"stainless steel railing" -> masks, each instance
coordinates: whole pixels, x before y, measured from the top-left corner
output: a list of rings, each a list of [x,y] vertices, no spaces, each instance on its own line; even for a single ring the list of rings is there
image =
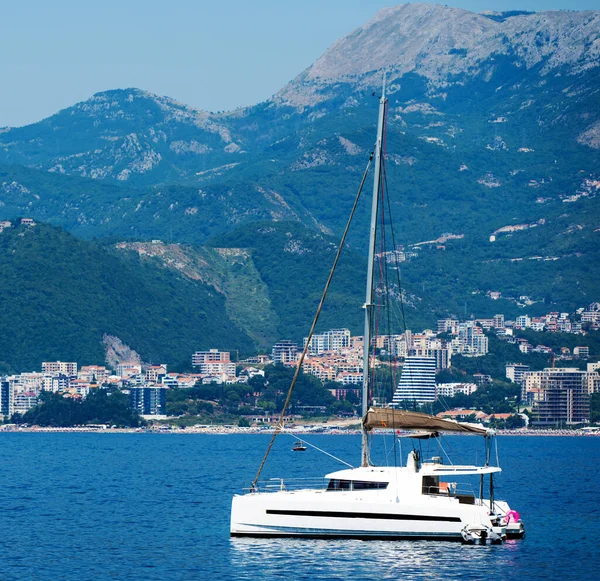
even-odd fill
[[[314,490],[326,490],[329,479],[321,478],[273,478],[268,480],[258,482],[254,488],[250,487],[246,487],[242,490],[246,492],[273,492],[283,490],[289,491],[309,489]]]

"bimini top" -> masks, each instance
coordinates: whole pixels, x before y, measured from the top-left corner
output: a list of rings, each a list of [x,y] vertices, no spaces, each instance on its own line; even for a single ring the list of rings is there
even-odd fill
[[[483,426],[466,423],[462,423],[452,420],[444,419],[434,416],[422,413],[404,410],[400,410],[391,408],[370,408],[363,420],[363,425],[367,431],[377,428],[400,430],[415,430],[438,431],[468,433],[483,435],[487,435],[491,432]]]

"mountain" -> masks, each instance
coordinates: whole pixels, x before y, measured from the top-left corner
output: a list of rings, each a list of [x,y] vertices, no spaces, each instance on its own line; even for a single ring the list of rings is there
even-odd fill
[[[301,343],[310,327],[336,252],[336,242],[329,236],[310,230],[295,222],[257,222],[211,239],[208,246],[200,247],[176,244],[125,242],[117,244],[117,249],[137,252],[143,260],[150,260],[191,280],[201,280],[215,287],[224,296],[227,315],[254,340],[257,347],[266,350],[281,338],[289,338]],[[363,323],[363,311],[366,259],[350,249],[339,265],[328,295],[329,299],[321,315],[319,329],[347,326],[358,334]]]
[[[66,109],[39,123],[6,131],[3,136],[3,160],[7,163],[22,164],[60,174],[77,175],[94,179],[144,182],[145,175],[152,174],[151,182],[156,181],[156,175],[174,181],[187,175],[189,166],[193,166],[193,171],[210,170],[213,165],[206,167],[203,160],[208,156],[213,164],[216,159],[228,164],[241,155],[241,147],[233,141],[228,129],[213,115],[187,106],[167,97],[161,97],[136,88],[98,93],[88,100]]]
[[[491,90],[497,90],[496,82],[501,75],[518,77],[527,82],[527,77],[551,80],[552,76],[566,75],[573,81],[598,68],[600,55],[600,11],[573,12],[569,11],[485,13],[477,14],[466,10],[439,5],[411,4],[382,9],[371,21],[336,42],[316,62],[276,95],[276,101],[298,107],[314,107],[316,103],[331,99],[331,92],[341,94],[344,83],[367,90],[381,85],[381,72],[385,71],[391,82],[391,94],[401,92],[403,88],[393,84],[410,74],[417,75],[426,86],[426,95],[434,99],[449,100],[453,90],[480,80],[488,84]],[[516,87],[505,85],[499,90],[510,91]]]
[[[269,293],[267,337],[298,326],[284,319],[301,316],[286,310],[286,297],[267,282],[268,274],[284,257],[280,243],[262,244],[257,233],[266,221],[286,224],[291,221],[334,244],[341,233],[372,147],[378,95],[384,71],[387,78],[388,113],[386,171],[397,242],[412,252],[402,269],[411,299],[428,321],[441,314],[519,313],[514,299],[523,294],[538,302],[532,308],[569,310],[598,299],[593,283],[600,274],[596,252],[600,227],[600,11],[474,13],[441,5],[407,4],[381,10],[371,21],[337,41],[312,65],[265,103],[231,112],[209,113],[136,89],[106,91],[38,123],[0,131],[0,217],[31,216],[53,223],[86,238],[109,236],[130,242],[157,239],[195,247],[192,253],[212,253],[201,245],[247,250],[255,268]],[[368,203],[362,200],[348,244],[358,253],[366,247]],[[278,270],[276,285],[286,289],[299,284],[302,272]],[[488,290],[500,291],[511,300],[504,305],[485,297]],[[253,323],[247,332],[261,342]],[[226,288],[235,287],[235,276]]]
[[[47,225],[23,226],[16,224],[0,232],[0,325],[4,331],[0,338],[0,364],[2,371],[39,369],[42,361],[51,360],[77,361],[81,364],[101,364],[105,358],[105,336],[115,337],[139,353],[144,361],[158,363],[189,364],[193,351],[218,346],[223,348],[238,349],[243,353],[253,352],[254,345],[246,334],[227,317],[224,298],[214,287],[197,280],[186,279],[141,259],[132,253],[117,253],[96,243],[79,240],[68,233]]]
[[[136,188],[124,183],[62,175],[18,165],[0,165],[0,218],[12,219],[22,216],[29,216],[58,225],[84,238],[101,237],[114,237],[143,240],[163,238],[201,244],[211,236],[223,233],[243,223],[268,219],[277,220],[283,219],[296,220],[300,218],[277,193],[258,186],[254,189],[218,183],[208,188],[191,187],[175,184],[155,188],[147,187]]]

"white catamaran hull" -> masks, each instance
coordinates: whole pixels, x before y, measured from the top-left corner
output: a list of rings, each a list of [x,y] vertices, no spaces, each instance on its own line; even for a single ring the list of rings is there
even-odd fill
[[[410,502],[397,499],[395,495],[378,491],[350,491],[303,490],[299,491],[283,491],[242,495],[233,497],[230,530],[232,536],[255,536],[270,537],[285,536],[376,539],[430,539],[463,541],[461,532],[466,526],[481,525],[495,531],[498,535],[504,535],[503,529],[492,526],[487,507],[460,503],[456,498],[430,496],[410,499]]]

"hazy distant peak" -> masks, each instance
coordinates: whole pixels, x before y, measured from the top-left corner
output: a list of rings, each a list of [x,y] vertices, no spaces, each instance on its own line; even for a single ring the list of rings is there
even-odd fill
[[[536,13],[504,13],[496,18],[462,9],[435,4],[405,4],[381,10],[368,22],[336,42],[308,69],[276,95],[276,101],[300,106],[313,104],[325,98],[315,87],[342,81],[348,81],[368,86],[378,85],[382,70],[386,70],[396,77],[413,72],[424,77],[431,88],[443,87],[461,75],[467,74],[471,76],[480,74],[485,63],[495,56],[506,56],[512,60],[515,66],[529,68],[542,64],[542,74],[565,65],[570,67],[573,73],[600,66],[600,11],[571,12],[565,11],[551,11]]]
[[[416,67],[419,56],[426,48],[435,46],[438,52],[446,51],[456,48],[471,45],[473,36],[479,36],[491,28],[496,28],[498,24],[480,15],[461,9],[429,4],[406,4],[398,6],[382,9],[366,24],[339,40],[314,63],[308,72],[308,78],[334,78],[347,75],[363,74],[373,70],[389,67],[400,67],[408,70]]]
[[[178,121],[203,122],[210,116],[208,112],[189,106],[170,97],[157,95],[148,91],[136,88],[128,88],[124,89],[116,89],[103,91],[95,94],[89,99],[78,104],[73,107],[89,113],[115,111],[123,117],[123,109],[129,105],[134,106],[140,102],[153,104],[163,111],[166,118],[173,118]]]

